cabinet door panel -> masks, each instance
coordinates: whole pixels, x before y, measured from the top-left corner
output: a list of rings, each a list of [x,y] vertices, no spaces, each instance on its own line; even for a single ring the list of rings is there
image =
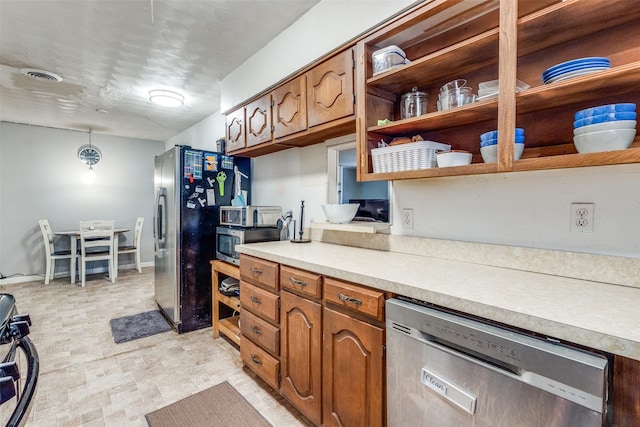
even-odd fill
[[[288,82],[277,88],[272,92],[273,106],[274,138],[277,138],[293,134],[307,129],[306,89],[306,76],[302,75],[292,81]]]
[[[321,320],[322,312],[320,304],[311,301],[287,292],[281,292],[281,331],[282,335],[281,366],[282,379],[281,384],[281,394],[284,396],[306,416],[318,426],[321,422],[321,335],[322,331]]]
[[[240,149],[245,148],[246,144],[245,131],[245,112],[244,107],[231,113],[226,116],[226,134],[227,139],[226,144],[226,151],[231,152]]]
[[[329,59],[315,67],[307,73],[307,98],[309,127],[325,123],[354,114],[354,90],[353,61],[353,50],[350,49]]]
[[[351,426],[374,427],[384,425],[385,407],[384,357],[383,356],[384,330],[338,312],[325,308],[323,315],[323,426]]]
[[[252,102],[246,106],[246,141],[247,147],[249,147],[271,141],[272,134],[271,129],[272,120],[271,117],[271,99],[270,95],[266,95]]]

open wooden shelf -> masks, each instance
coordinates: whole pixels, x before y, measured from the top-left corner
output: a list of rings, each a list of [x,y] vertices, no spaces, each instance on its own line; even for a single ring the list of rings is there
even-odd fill
[[[527,2],[500,2],[498,26],[494,28],[495,18],[486,6],[487,15],[465,16],[465,24],[454,31],[443,30],[432,40],[427,37],[424,22],[437,21],[437,14],[442,14],[442,21],[457,25],[462,20],[439,5],[426,4],[417,7],[404,19],[400,19],[359,42],[358,51],[360,64],[358,122],[368,124],[358,132],[359,181],[410,179],[635,163],[640,163],[640,136],[636,137],[631,149],[600,153],[578,154],[572,141],[572,119],[575,111],[593,106],[621,102],[640,103],[640,47],[633,41],[640,32],[640,8],[629,8],[629,2],[602,0],[568,0],[550,2],[524,15],[516,10]],[[450,144],[453,149],[463,149],[474,153],[473,163],[465,166],[373,174],[371,151],[381,139],[388,142],[396,137],[420,135],[425,139]],[[443,82],[455,78],[465,78],[473,84],[499,77],[501,89],[498,97],[444,111],[437,111],[379,126],[374,125],[378,117],[398,117],[400,96],[415,86],[436,93]],[[546,85],[542,84],[540,75],[550,64],[587,56],[608,56],[611,60],[612,68]],[[484,165],[479,154],[479,134],[491,129],[498,129],[501,140],[511,140],[515,126],[524,128],[527,135],[523,157],[517,161],[510,160],[511,145],[499,145],[498,163]],[[418,58],[410,57],[410,63],[372,77],[371,52],[391,43],[424,55]],[[515,81],[520,75],[532,88],[515,93]],[[471,28],[466,39],[455,33]]]
[[[240,316],[238,315],[232,317],[221,319],[219,321],[219,332],[226,336],[232,341],[239,346],[241,339],[241,335],[239,325],[239,320]]]

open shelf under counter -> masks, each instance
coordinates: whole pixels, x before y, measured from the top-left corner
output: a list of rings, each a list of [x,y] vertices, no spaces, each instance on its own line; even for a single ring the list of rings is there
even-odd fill
[[[239,346],[241,339],[241,335],[239,325],[239,320],[240,316],[237,315],[229,318],[220,319],[218,325],[220,333],[224,334],[228,338],[233,342]]]

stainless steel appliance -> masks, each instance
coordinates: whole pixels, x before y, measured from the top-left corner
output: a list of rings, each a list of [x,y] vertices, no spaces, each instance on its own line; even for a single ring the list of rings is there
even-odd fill
[[[155,158],[155,195],[154,228],[155,250],[155,299],[161,311],[179,333],[211,326],[212,322],[210,261],[215,259],[215,235],[220,205],[230,205],[235,192],[249,190],[234,188],[234,171],[242,171],[245,176],[250,176],[250,159],[228,157],[218,153],[210,153],[181,146],[177,146]]]
[[[240,227],[275,227],[282,219],[282,208],[274,206],[225,206],[220,208],[220,225]]]
[[[417,303],[393,298],[386,302],[387,354],[387,409],[389,426],[454,426],[458,427],[541,426],[603,426],[606,418],[608,379],[608,361],[606,357],[499,327]]]
[[[240,254],[236,250],[236,246],[241,244],[280,240],[280,229],[275,227],[245,228],[217,227],[216,232],[216,257],[221,260],[237,265],[239,265]]]

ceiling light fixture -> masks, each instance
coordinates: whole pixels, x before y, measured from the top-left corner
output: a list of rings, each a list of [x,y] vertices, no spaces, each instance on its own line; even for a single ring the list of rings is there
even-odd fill
[[[169,107],[178,107],[184,105],[184,96],[174,91],[157,89],[149,91],[149,100],[154,103],[162,106]]]

